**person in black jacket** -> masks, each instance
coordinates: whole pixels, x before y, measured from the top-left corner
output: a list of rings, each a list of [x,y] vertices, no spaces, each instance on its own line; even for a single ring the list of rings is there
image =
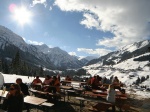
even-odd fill
[[[22,112],[24,100],[23,93],[22,94],[21,89],[19,85],[17,84],[12,84],[8,93],[5,100],[6,105],[7,109],[7,112]]]
[[[20,87],[22,92],[25,96],[28,95],[29,95],[28,88],[28,86],[27,85],[23,83],[21,78],[17,78],[19,79],[16,79],[16,83],[19,84]]]

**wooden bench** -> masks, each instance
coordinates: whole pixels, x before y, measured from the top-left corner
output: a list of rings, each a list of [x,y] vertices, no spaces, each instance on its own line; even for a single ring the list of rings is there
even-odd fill
[[[92,97],[97,98],[106,98],[107,95],[105,94],[98,94],[91,92],[85,92],[84,96]]]
[[[126,111],[130,110],[130,105],[128,104],[124,104],[121,109],[125,110]]]
[[[80,112],[83,110],[84,102],[87,101],[99,103],[99,104],[103,106],[98,107],[98,110],[104,111],[108,109],[109,107],[114,106],[112,104],[108,102],[102,101],[95,99],[86,98],[80,97],[76,97],[76,99],[80,101]]]
[[[119,108],[121,112],[123,108],[123,110],[128,110],[130,107],[129,103],[128,105],[127,102],[127,97],[117,97],[116,100],[115,106]]]
[[[107,102],[100,102],[95,106],[93,107],[96,108],[98,112],[105,111],[109,108],[113,106],[116,106],[112,104]]]
[[[45,112],[49,112],[50,108],[51,110],[54,105],[53,103],[45,102],[40,105],[41,106],[44,108],[44,112],[47,111]]]

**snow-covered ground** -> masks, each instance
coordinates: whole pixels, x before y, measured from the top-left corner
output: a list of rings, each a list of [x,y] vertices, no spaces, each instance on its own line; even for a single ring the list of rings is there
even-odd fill
[[[105,76],[105,77],[109,78],[113,75],[118,77],[120,81],[126,84],[127,85],[126,88],[126,92],[130,94],[135,95],[139,98],[150,98],[150,91],[146,91],[141,89],[141,88],[130,86],[132,87],[128,86],[133,84],[132,83],[136,80],[136,77],[141,76],[145,76],[150,72],[139,72],[133,73],[135,72],[130,72],[129,74],[123,73],[118,72],[120,71],[106,70],[88,70],[89,73],[95,75],[99,75],[103,77]],[[22,79],[24,83],[31,83],[33,81],[34,77],[23,76],[19,75],[6,74],[2,74],[4,77],[4,82],[7,83],[15,83],[15,82],[17,78],[21,78]],[[142,84],[148,86],[146,87],[150,87],[150,79],[147,80],[142,83]],[[135,77],[131,79],[130,80],[129,75],[135,75]],[[40,77],[41,80],[44,81],[44,78]]]
[[[17,78],[21,78],[24,83],[31,83],[33,81],[34,77],[23,76],[19,75],[11,74],[2,74],[4,77],[4,82],[7,83],[15,83]],[[41,80],[44,81],[44,78],[40,77]]]
[[[139,98],[150,98],[150,91],[145,91],[145,90],[141,88],[136,86],[134,87],[130,87],[130,85],[132,85],[137,79],[138,77],[142,78],[140,77],[145,76],[145,78],[148,74],[150,76],[150,71],[140,71],[136,72],[122,73],[120,71],[116,70],[107,69],[105,70],[88,70],[88,72],[94,76],[94,75],[98,75],[102,77],[105,77],[109,79],[112,76],[117,76],[120,81],[126,85],[126,89],[127,93],[130,93],[128,94],[132,93],[133,90],[135,95],[136,94]],[[150,88],[150,78],[139,85],[142,86],[142,85],[148,87],[146,88]],[[133,77],[130,77],[131,76]]]
[[[134,84],[132,83],[136,81],[138,77],[141,78],[142,76],[147,77],[148,74],[149,76],[150,77],[150,70],[148,68],[141,71],[131,71],[128,69],[124,71],[121,71],[124,69],[121,69],[121,70],[116,67],[117,68],[113,67],[115,68],[107,67],[100,67],[97,65],[92,65],[90,66],[86,66],[84,67],[87,71],[89,73],[93,76],[95,75],[99,75],[99,76],[108,78],[108,79],[112,76],[117,76],[120,81],[126,85],[126,89],[128,93],[132,93],[132,92],[138,96],[140,98],[150,98],[150,91],[147,91],[141,88],[140,87],[140,86],[147,86],[145,87],[150,88],[150,78],[140,84],[140,85],[138,88],[137,86],[133,87],[129,86]],[[31,83],[33,81],[34,77],[23,76],[19,75],[5,74],[3,74],[5,83],[15,83],[15,82],[17,78],[21,78],[22,79],[24,83]],[[141,63],[137,63],[139,64],[134,64],[137,66],[142,65]],[[44,78],[41,77],[40,78],[43,82]],[[126,66],[126,62],[124,62],[124,66]],[[123,68],[121,65],[120,66]]]
[[[128,59],[120,63],[113,66],[115,68],[127,70],[135,69],[134,70],[139,68],[143,68],[141,69],[149,71],[150,69],[150,67],[149,67],[145,65],[149,64],[149,61],[140,61],[142,62],[138,61],[134,61],[135,58],[140,58],[138,57],[150,55],[150,53],[145,53],[145,54],[135,57]]]
[[[134,61],[134,58],[138,58],[139,57],[134,57],[113,66],[101,66],[99,63],[87,66],[82,67],[87,70],[87,72],[91,74],[92,76],[97,75],[102,76],[100,77],[105,77],[109,79],[110,79],[111,76],[117,76],[119,80],[127,86],[127,88],[126,88],[129,94],[130,92],[134,91],[135,94],[141,98],[150,98],[150,91],[147,91],[142,88],[140,88],[140,86],[146,86],[146,88],[150,88],[150,78],[141,83],[139,86],[132,87],[130,86],[134,84],[133,83],[138,79],[138,76],[141,80],[141,77],[145,77],[145,79],[148,75],[150,77],[150,67],[146,65],[150,64],[149,63],[149,61]],[[147,53],[143,55],[149,55],[149,53]],[[132,91],[130,91],[131,89]],[[141,69],[138,69],[139,68]]]

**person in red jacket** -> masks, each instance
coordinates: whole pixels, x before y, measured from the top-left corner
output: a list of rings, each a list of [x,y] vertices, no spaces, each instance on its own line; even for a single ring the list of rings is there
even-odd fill
[[[42,85],[42,82],[39,78],[39,76],[36,76],[36,79],[34,79],[31,85],[34,89],[40,90]]]

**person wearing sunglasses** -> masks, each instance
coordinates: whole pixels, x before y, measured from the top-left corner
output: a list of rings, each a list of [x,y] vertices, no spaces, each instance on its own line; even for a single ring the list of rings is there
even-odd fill
[[[5,99],[6,103],[5,105],[6,105],[7,112],[22,112],[23,106],[24,101],[23,94],[21,91],[21,89],[19,85],[17,84],[12,84],[10,87],[9,92],[6,97],[6,101]]]

